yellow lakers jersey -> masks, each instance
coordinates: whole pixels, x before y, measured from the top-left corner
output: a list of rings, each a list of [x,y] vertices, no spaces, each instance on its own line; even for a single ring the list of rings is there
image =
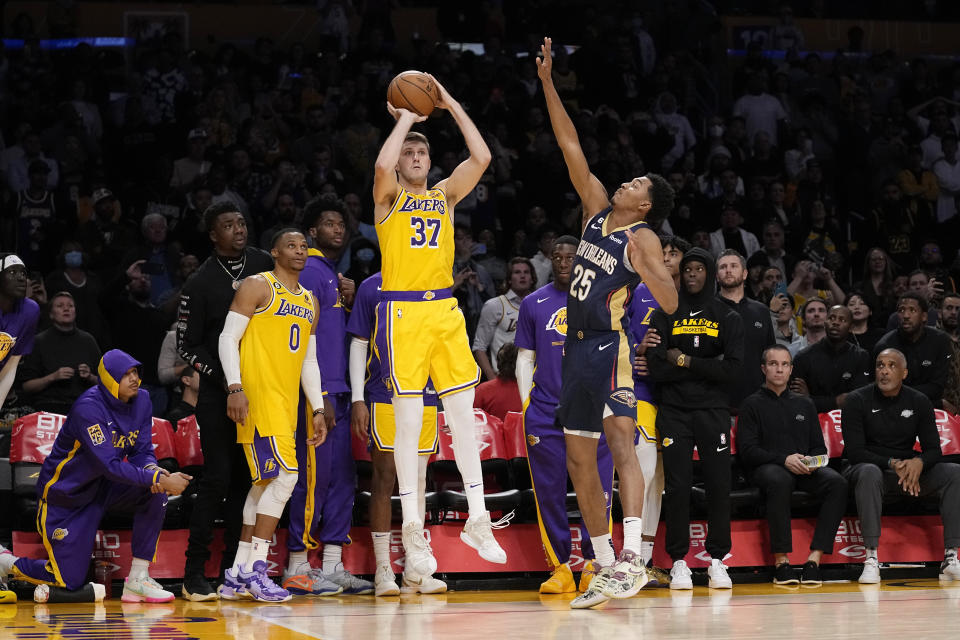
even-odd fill
[[[249,410],[246,423],[238,426],[238,443],[253,443],[254,427],[261,436],[292,434],[296,429],[301,371],[316,310],[313,297],[306,288],[300,287],[297,293],[288,291],[271,272],[259,273],[270,285],[272,295],[268,304],[254,313],[240,342],[240,360],[241,382],[249,402]]]
[[[444,191],[436,188],[429,189],[425,195],[414,194],[402,188],[385,219],[376,226],[382,257],[382,289],[386,291],[421,291],[448,288],[453,286],[454,230]]]

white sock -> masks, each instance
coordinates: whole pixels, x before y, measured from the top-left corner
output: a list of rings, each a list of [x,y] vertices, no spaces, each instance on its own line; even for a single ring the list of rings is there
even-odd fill
[[[429,456],[423,455],[418,455],[418,486],[417,495],[418,505],[417,510],[418,516],[425,524],[426,520],[425,494],[426,490],[426,474]]]
[[[308,550],[303,550],[301,551],[292,551],[289,553],[287,570],[291,575],[295,575],[308,572],[309,571]],[[308,565],[305,567],[301,567],[304,565]]]
[[[246,563],[252,543],[251,542],[239,541],[234,563],[231,568],[234,572],[240,571]]]
[[[390,565],[390,554],[389,550],[390,532],[371,532],[375,562],[378,566],[383,564]]]
[[[649,564],[651,562],[653,553],[654,545],[654,541],[647,541],[645,540],[641,542],[641,550],[640,552],[642,560],[645,565]]]
[[[422,521],[423,515],[421,510],[418,515],[419,504],[417,492],[419,482],[418,477],[419,462],[418,449],[419,436],[422,425],[423,401],[422,396],[410,397],[400,397],[394,396],[393,401],[395,424],[394,458],[398,482],[398,488],[401,501],[403,525],[413,521]]]
[[[865,551],[867,559],[868,558],[872,558],[877,559],[877,549],[873,549],[867,548]]]
[[[135,579],[149,575],[148,572],[150,561],[137,558],[132,558],[130,570],[128,574],[128,578]]]
[[[623,551],[630,551],[636,554],[640,554],[641,550],[642,536],[642,520],[638,517],[624,517],[623,522],[624,539],[623,546]]]
[[[254,564],[259,561],[266,562],[270,544],[270,540],[261,539],[254,536],[251,539],[251,546],[246,560],[243,566],[243,571],[246,573],[253,571]]]
[[[443,404],[447,422],[451,432],[456,463],[461,475],[468,504],[469,518],[482,517],[487,512],[483,495],[483,477],[476,435],[473,410],[474,392],[472,388],[449,395],[443,400]]]
[[[595,537],[591,536],[591,542],[593,546],[596,561],[602,567],[609,567],[615,564],[616,558],[610,533]]]
[[[324,544],[323,551],[323,558],[322,569],[323,573],[329,575],[335,573],[341,568],[342,558],[342,546],[337,544]]]

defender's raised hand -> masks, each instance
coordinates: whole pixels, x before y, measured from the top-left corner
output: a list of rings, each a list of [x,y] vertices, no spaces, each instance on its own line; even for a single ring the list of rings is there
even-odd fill
[[[545,37],[540,49],[540,55],[536,58],[537,70],[539,77],[543,83],[552,82],[552,39],[549,37]]]

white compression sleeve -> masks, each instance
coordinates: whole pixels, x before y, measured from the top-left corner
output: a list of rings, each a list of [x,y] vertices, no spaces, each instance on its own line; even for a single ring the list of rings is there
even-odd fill
[[[349,379],[351,387],[351,398],[352,402],[360,402],[364,401],[364,384],[366,372],[366,363],[368,352],[368,341],[358,337],[354,337],[351,342],[349,353]]]
[[[486,510],[483,494],[483,476],[477,440],[473,407],[474,389],[470,388],[445,397],[443,402],[446,419],[452,435],[455,460],[462,477],[468,503],[470,518],[481,516]]]
[[[533,376],[535,365],[535,350],[520,348],[518,352],[516,364],[516,377],[522,404],[526,404],[533,386]]]
[[[656,534],[660,517],[664,480],[662,461],[656,445],[645,440],[641,436],[641,442],[634,447],[636,452],[644,480],[645,490],[642,513],[643,530],[641,534],[651,536]]]
[[[251,318],[230,310],[226,317],[223,329],[218,340],[218,351],[227,385],[241,384],[239,343]]]
[[[314,409],[323,408],[324,404],[322,391],[321,376],[316,356],[316,339],[315,335],[311,334],[308,341],[307,352],[302,365],[301,376],[301,385],[309,403]]]

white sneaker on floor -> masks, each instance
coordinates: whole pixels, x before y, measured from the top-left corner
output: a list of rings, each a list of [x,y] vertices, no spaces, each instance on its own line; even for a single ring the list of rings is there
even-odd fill
[[[377,567],[374,580],[376,596],[395,596],[400,594],[400,589],[396,582],[396,577],[390,565],[386,564],[379,564]]]
[[[692,573],[684,560],[676,560],[670,572],[670,589],[675,590],[689,590],[693,589],[692,577]]]
[[[576,609],[592,608],[604,604],[611,599],[604,592],[614,573],[613,567],[603,567],[593,576],[587,589],[570,602],[571,608]]]
[[[960,581],[960,562],[955,554],[951,554],[946,556],[940,568],[939,579],[941,581]]]
[[[864,563],[863,570],[858,580],[859,583],[864,584],[876,584],[881,582],[878,558],[874,557],[867,557]]]
[[[403,525],[402,532],[402,539],[405,552],[405,563],[420,575],[431,575],[437,570],[437,564],[431,548],[425,537],[421,521],[412,521]]]
[[[708,587],[712,589],[732,589],[732,581],[727,572],[727,566],[723,564],[721,560],[717,559],[712,559],[711,564],[707,571],[708,575]]]
[[[468,519],[460,536],[463,542],[477,551],[481,558],[491,563],[506,564],[507,556],[492,534],[493,525],[488,512],[484,512],[482,516]],[[427,572],[418,570],[417,573],[424,575],[432,575],[433,571]]]
[[[423,576],[407,571],[403,571],[402,580],[401,593],[441,594],[447,592],[447,584],[444,582],[432,576]]]
[[[137,577],[127,577],[124,582],[124,586],[121,598],[122,602],[136,602],[159,603],[174,601],[175,595],[171,592],[164,590],[161,585],[148,575],[142,575]]]

